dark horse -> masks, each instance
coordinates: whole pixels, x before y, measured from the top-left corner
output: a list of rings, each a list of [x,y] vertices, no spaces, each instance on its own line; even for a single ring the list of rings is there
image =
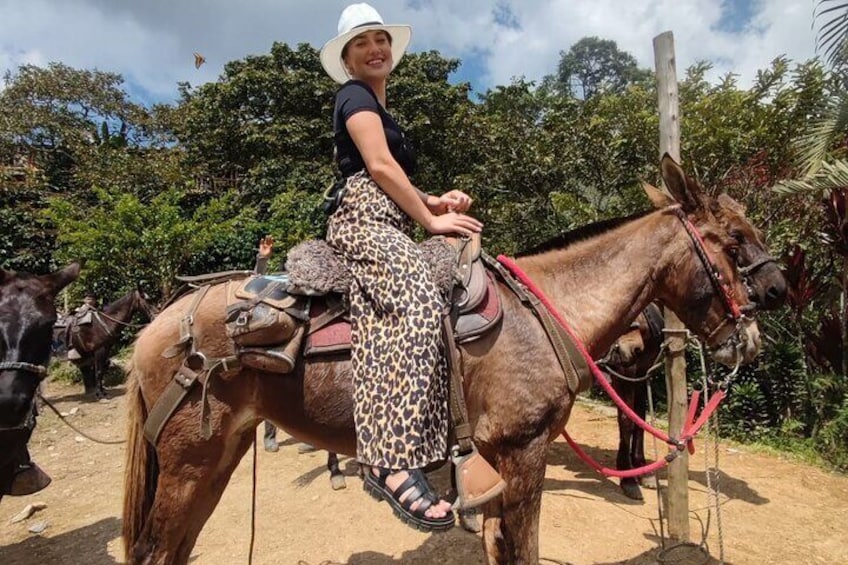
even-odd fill
[[[55,299],[58,292],[78,277],[80,269],[79,263],[72,263],[63,269],[53,273],[39,276],[27,273],[19,273],[0,269],[0,498],[11,490],[16,473],[30,461],[26,447],[35,424],[35,395],[41,380],[46,376],[51,350],[51,335],[56,316]]]
[[[83,324],[78,317],[72,314],[64,318],[61,325],[57,325],[54,330],[54,340],[65,344],[67,350],[77,350],[79,357],[67,357],[81,371],[86,394],[98,397],[106,396],[103,379],[108,366],[111,349],[119,337],[123,328],[134,325],[131,322],[135,313],[140,313],[149,321],[155,317],[155,308],[149,302],[149,297],[141,289],[137,288],[101,309],[93,309],[88,323]]]
[[[664,340],[663,328],[664,324],[663,314],[655,303],[651,303],[634,321],[630,330],[618,339],[604,358],[598,363],[602,371],[609,376],[614,389],[628,407],[644,420],[647,412],[647,389],[650,370],[654,364],[661,361],[660,356]],[[616,469],[621,470],[635,469],[646,465],[644,450],[644,430],[633,422],[622,410],[618,408],[617,415],[619,434],[619,444],[616,461]],[[656,489],[656,477],[652,473],[638,478],[634,477],[621,478],[620,485],[625,495],[634,500],[642,500],[643,496],[639,485]]]
[[[603,354],[652,300],[659,299],[706,343],[714,359],[728,365],[751,362],[760,350],[759,329],[750,315],[757,305],[782,301],[787,284],[756,229],[745,218],[743,208],[725,194],[713,200],[667,155],[662,161],[663,178],[674,199],[647,185],[646,191],[658,210],[597,226],[583,239],[517,260],[520,266],[569,322],[592,356]],[[291,374],[284,376],[246,369],[227,371],[209,382],[205,393],[196,387],[167,421],[155,447],[144,438],[143,427],[148,414],[184,360],[184,353],[168,359],[162,355],[180,340],[180,323],[195,297],[189,294],[167,308],[139,334],[131,362],[128,396],[130,405],[123,524],[126,558],[129,563],[187,564],[196,539],[218,502],[237,464],[254,440],[258,423],[267,418],[300,440],[331,452],[355,454],[349,358],[341,355],[302,359]],[[500,282],[503,311],[501,323],[489,334],[461,346],[468,409],[476,446],[508,484],[501,495],[484,505],[483,543],[487,563],[538,564],[540,508],[548,448],[565,426],[575,399],[538,319]],[[224,326],[226,284],[211,286],[194,314],[194,347],[208,358],[224,358],[232,351]],[[688,228],[699,230],[712,262],[697,252]],[[211,434],[208,440],[200,436],[198,424],[205,413]],[[736,305],[747,315],[729,318]]]

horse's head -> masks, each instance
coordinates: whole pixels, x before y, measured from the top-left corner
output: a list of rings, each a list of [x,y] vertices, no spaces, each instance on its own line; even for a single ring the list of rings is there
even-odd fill
[[[746,219],[744,207],[725,194],[715,199],[706,194],[695,180],[687,176],[679,165],[666,154],[661,163],[663,179],[673,199],[650,185],[645,185],[646,192],[655,205],[677,215],[685,231],[681,230],[681,242],[688,251],[672,250],[676,255],[673,280],[677,282],[664,290],[669,295],[660,297],[692,331],[696,332],[718,362],[731,366],[752,361],[759,351],[761,345],[758,327],[752,315],[759,309],[775,308],[781,304],[786,294],[786,282],[774,259],[770,257],[759,231]],[[686,304],[685,308],[673,308],[674,304]]]
[[[630,367],[642,361],[642,356],[649,354],[653,356],[646,362],[654,362],[663,339],[663,318],[659,307],[652,303],[642,311],[632,323],[629,329],[617,339],[603,359],[605,364],[622,369]]]
[[[0,270],[0,431],[8,431],[23,427],[31,414],[31,407],[37,386],[46,374],[46,366],[50,357],[53,326],[56,320],[55,297],[60,290],[78,277],[80,269],[80,263],[72,263],[62,270],[42,276]]]
[[[140,285],[137,286],[134,292],[134,309],[140,312],[149,319],[147,320],[152,321],[158,313],[156,306],[152,302],[151,296],[144,291]]]

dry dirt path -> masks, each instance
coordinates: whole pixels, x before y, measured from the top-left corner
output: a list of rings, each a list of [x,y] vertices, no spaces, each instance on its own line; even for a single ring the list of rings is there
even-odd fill
[[[394,519],[387,505],[375,503],[363,493],[351,459],[341,460],[348,477],[348,489],[332,492],[324,468],[324,453],[298,455],[295,442],[283,436],[283,446],[277,454],[258,452],[258,498],[255,564],[278,565],[441,563],[463,565],[482,563],[479,537],[457,528],[439,537],[417,533]],[[124,447],[100,445],[84,440],[48,412],[41,416],[31,445],[34,457],[55,479],[48,489],[31,497],[5,498],[0,503],[0,564],[95,565],[123,563],[120,530]],[[848,564],[848,478],[723,442],[720,449],[722,525],[726,563],[739,564]],[[557,440],[550,452],[543,498],[540,540],[542,557],[577,565],[622,563],[632,565],[656,563],[658,539],[656,494],[647,490],[645,503],[634,503],[623,497],[615,483],[601,479],[577,460],[564,442]],[[246,563],[250,532],[251,456],[249,452],[235,473],[219,505],[199,539],[191,560],[194,565]],[[47,394],[64,413],[77,409],[69,418],[80,428],[104,438],[118,439],[124,435],[125,415],[124,388],[115,388],[109,401],[85,402],[77,387],[48,383]],[[611,410],[582,403],[575,408],[568,429],[595,458],[612,467],[617,438],[615,420]],[[698,452],[690,461],[690,496],[693,538],[700,540],[700,522],[707,520],[703,445]],[[10,518],[29,503],[44,502],[48,507],[22,523],[10,524]],[[716,521],[712,517],[708,539],[712,556],[719,556]],[[28,528],[46,521],[46,529],[39,534],[29,533]],[[444,485],[444,473],[436,478]]]

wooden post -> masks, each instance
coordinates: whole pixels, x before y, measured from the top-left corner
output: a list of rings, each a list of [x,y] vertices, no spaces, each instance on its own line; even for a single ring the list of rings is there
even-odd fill
[[[653,38],[660,124],[660,157],[666,152],[680,164],[680,122],[673,33],[668,31]],[[666,356],[666,366],[669,418],[669,436],[679,437],[686,417],[687,409],[687,389],[685,356],[685,340],[682,333],[674,332],[668,336],[669,350]],[[688,454],[685,450],[668,467],[668,487],[667,491],[669,536],[680,541],[689,541],[688,496]],[[673,312],[665,310],[665,328],[681,331],[685,327]]]

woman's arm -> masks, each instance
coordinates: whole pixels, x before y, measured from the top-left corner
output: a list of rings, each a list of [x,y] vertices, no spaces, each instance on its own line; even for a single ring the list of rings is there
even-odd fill
[[[425,194],[413,185],[401,167],[390,153],[380,117],[377,113],[369,111],[359,111],[346,120],[347,130],[363,158],[366,168],[373,179],[402,210],[431,233],[461,233],[466,235],[482,230],[482,224],[472,217],[453,212],[440,215],[435,215],[433,210],[438,210],[441,202],[447,195],[440,197]]]

